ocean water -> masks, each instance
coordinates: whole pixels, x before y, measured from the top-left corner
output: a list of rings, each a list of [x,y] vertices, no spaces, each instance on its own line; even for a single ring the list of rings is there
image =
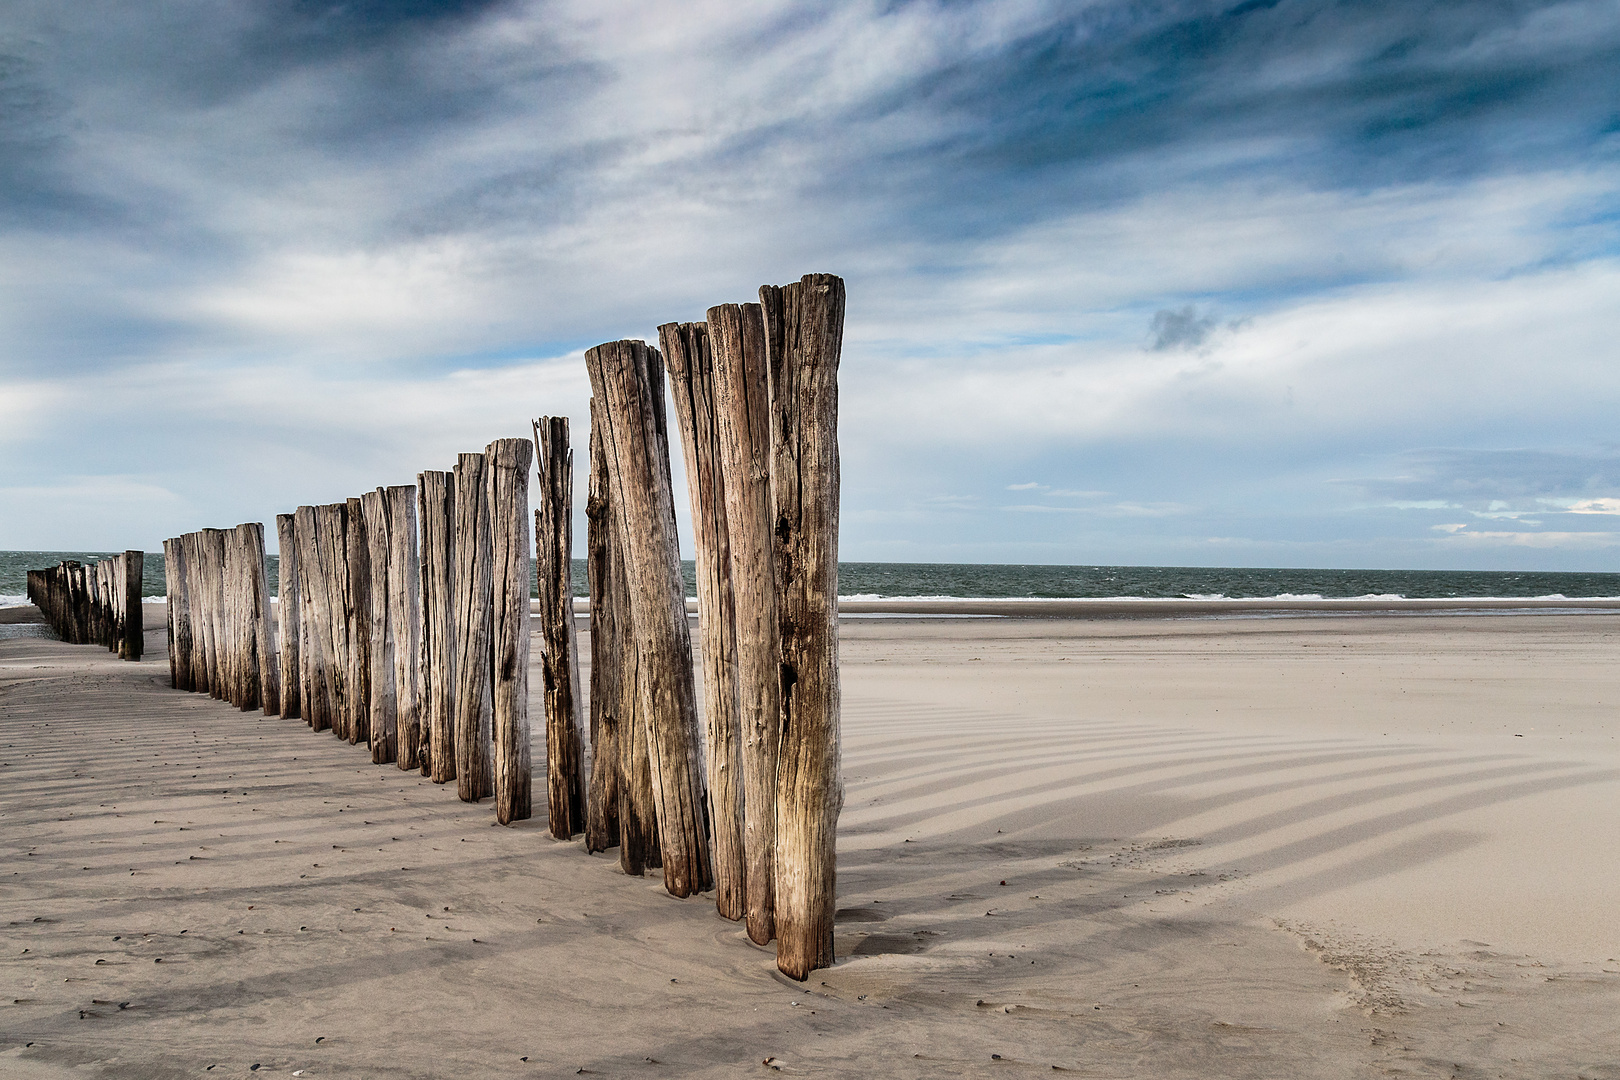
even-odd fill
[[[876,563],[840,563],[839,592],[845,598],[1271,598],[1288,597],[1315,598],[1394,597],[1417,598],[1620,598],[1620,574],[1600,573],[1242,568]],[[27,570],[53,566],[66,559],[92,562],[113,553],[75,552],[0,552],[0,605],[24,602]],[[165,594],[162,553],[146,553],[142,595],[160,597]],[[588,594],[585,562],[573,560],[575,595]],[[693,563],[683,564],[688,595],[696,595]],[[278,559],[269,557],[270,591],[277,589]]]

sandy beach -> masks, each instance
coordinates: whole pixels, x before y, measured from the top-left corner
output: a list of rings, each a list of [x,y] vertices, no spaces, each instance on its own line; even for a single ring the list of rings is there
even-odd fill
[[[0,919],[0,1075],[24,1077],[693,1075],[1307,1077],[1620,1077],[1620,616],[1606,613],[1302,613],[1262,618],[847,618],[842,627],[846,799],[839,844],[838,965],[793,984],[704,898],[671,900],[657,878],[625,879],[614,860],[547,837],[543,818],[498,828],[492,811],[305,727],[169,689],[159,605],[148,605],[147,660],[123,664],[101,649],[14,635],[32,609],[0,609]]]

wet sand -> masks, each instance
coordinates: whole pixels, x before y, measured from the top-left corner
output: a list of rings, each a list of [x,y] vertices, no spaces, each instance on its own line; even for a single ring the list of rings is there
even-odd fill
[[[304,727],[170,690],[153,606],[146,662],[128,665],[97,649],[34,638],[0,637],[0,1075],[30,1077],[308,1076],[803,1075],[929,1077],[1074,1073],[1097,1076],[1620,1076],[1620,669],[1620,617],[1604,614],[1338,616],[1252,619],[846,619],[843,630],[847,801],[840,832],[839,965],[794,985],[706,900],[673,901],[654,879],[625,879],[614,860],[548,839],[542,819],[500,829],[491,811]]]

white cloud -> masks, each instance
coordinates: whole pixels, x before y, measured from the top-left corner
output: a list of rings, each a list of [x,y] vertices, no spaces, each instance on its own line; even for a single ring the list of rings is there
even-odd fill
[[[1472,546],[1591,550],[1620,546],[1620,533],[1592,532],[1515,532],[1459,530],[1437,541],[1443,544],[1458,544]]]
[[[1607,497],[1574,501],[1565,507],[1566,512],[1580,514],[1620,515],[1620,498]]]

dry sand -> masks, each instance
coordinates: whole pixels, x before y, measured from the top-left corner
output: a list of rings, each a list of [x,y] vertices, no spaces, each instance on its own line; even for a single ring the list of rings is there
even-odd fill
[[[58,1078],[264,1075],[452,1077],[820,1074],[857,1077],[1052,1075],[1187,1077],[1620,1077],[1620,666],[1620,616],[1477,615],[1207,620],[846,620],[843,631],[847,800],[840,837],[839,965],[793,985],[705,900],[679,901],[546,834],[542,820],[496,828],[491,811],[305,728],[169,689],[158,630],[141,665],[39,638],[0,638],[0,1076]]]

